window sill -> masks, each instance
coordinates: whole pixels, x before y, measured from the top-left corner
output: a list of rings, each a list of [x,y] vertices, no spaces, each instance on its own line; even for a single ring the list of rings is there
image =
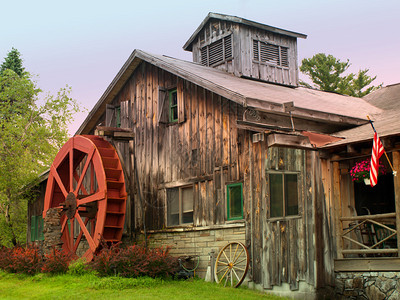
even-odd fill
[[[158,230],[148,230],[147,233],[163,233],[182,232],[201,231],[210,230],[227,229],[232,228],[236,228],[245,227],[245,220],[229,220],[231,221],[226,221],[225,224],[217,225],[211,225],[207,226],[195,227],[192,225],[185,225],[173,227],[169,227],[164,229]]]
[[[300,219],[303,217],[300,215],[296,215],[294,216],[278,217],[268,218],[267,221],[269,222],[286,221],[296,219]]]

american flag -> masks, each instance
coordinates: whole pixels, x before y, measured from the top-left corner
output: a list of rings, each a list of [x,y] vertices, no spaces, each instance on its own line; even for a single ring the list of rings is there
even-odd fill
[[[375,131],[374,135],[372,152],[371,156],[370,171],[370,181],[371,187],[375,186],[377,183],[377,178],[379,170],[379,159],[381,156],[385,151],[381,142],[376,132]]]

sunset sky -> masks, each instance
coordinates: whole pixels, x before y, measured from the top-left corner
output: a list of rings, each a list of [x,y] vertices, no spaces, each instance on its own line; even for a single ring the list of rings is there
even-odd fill
[[[137,49],[187,60],[191,60],[191,53],[185,51],[181,48],[210,11],[242,17],[254,21],[308,35],[307,39],[298,39],[298,62],[320,52],[332,55],[342,60],[349,59],[352,65],[348,71],[356,73],[361,69],[370,68],[369,74],[377,77],[375,84],[383,83],[385,86],[400,82],[400,36],[398,32],[400,28],[400,1],[396,0],[377,1],[373,0],[325,0],[283,0],[277,1],[263,0],[211,0],[191,1],[187,0],[153,1],[100,1],[71,0],[67,1],[1,1],[0,34],[0,56],[1,62],[13,46],[21,52],[25,67],[30,73],[38,75],[37,82],[42,90],[53,93],[67,84],[72,87],[74,98],[90,111],[94,106],[133,50]],[[88,113],[82,113],[77,115],[70,128],[71,135],[75,132]]]

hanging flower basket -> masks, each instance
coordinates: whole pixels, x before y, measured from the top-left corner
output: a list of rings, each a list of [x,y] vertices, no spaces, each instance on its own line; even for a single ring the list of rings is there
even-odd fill
[[[359,182],[365,182],[365,183],[369,182],[370,176],[370,160],[364,160],[356,163],[350,171],[350,174],[352,178],[352,181]],[[387,173],[385,166],[380,162],[379,163],[379,171],[378,176],[383,175]]]

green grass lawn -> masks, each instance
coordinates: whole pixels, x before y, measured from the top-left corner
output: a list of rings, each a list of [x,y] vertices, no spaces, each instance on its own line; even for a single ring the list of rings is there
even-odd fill
[[[43,274],[32,276],[5,273],[0,270],[0,299],[204,299],[227,299],[231,300],[238,299],[285,299],[279,297],[265,294],[245,288],[225,288],[216,284],[204,282],[203,280],[194,279],[183,281],[177,281],[146,278],[131,279],[127,278],[112,277],[100,278],[90,274],[79,276],[68,275],[50,276]]]

